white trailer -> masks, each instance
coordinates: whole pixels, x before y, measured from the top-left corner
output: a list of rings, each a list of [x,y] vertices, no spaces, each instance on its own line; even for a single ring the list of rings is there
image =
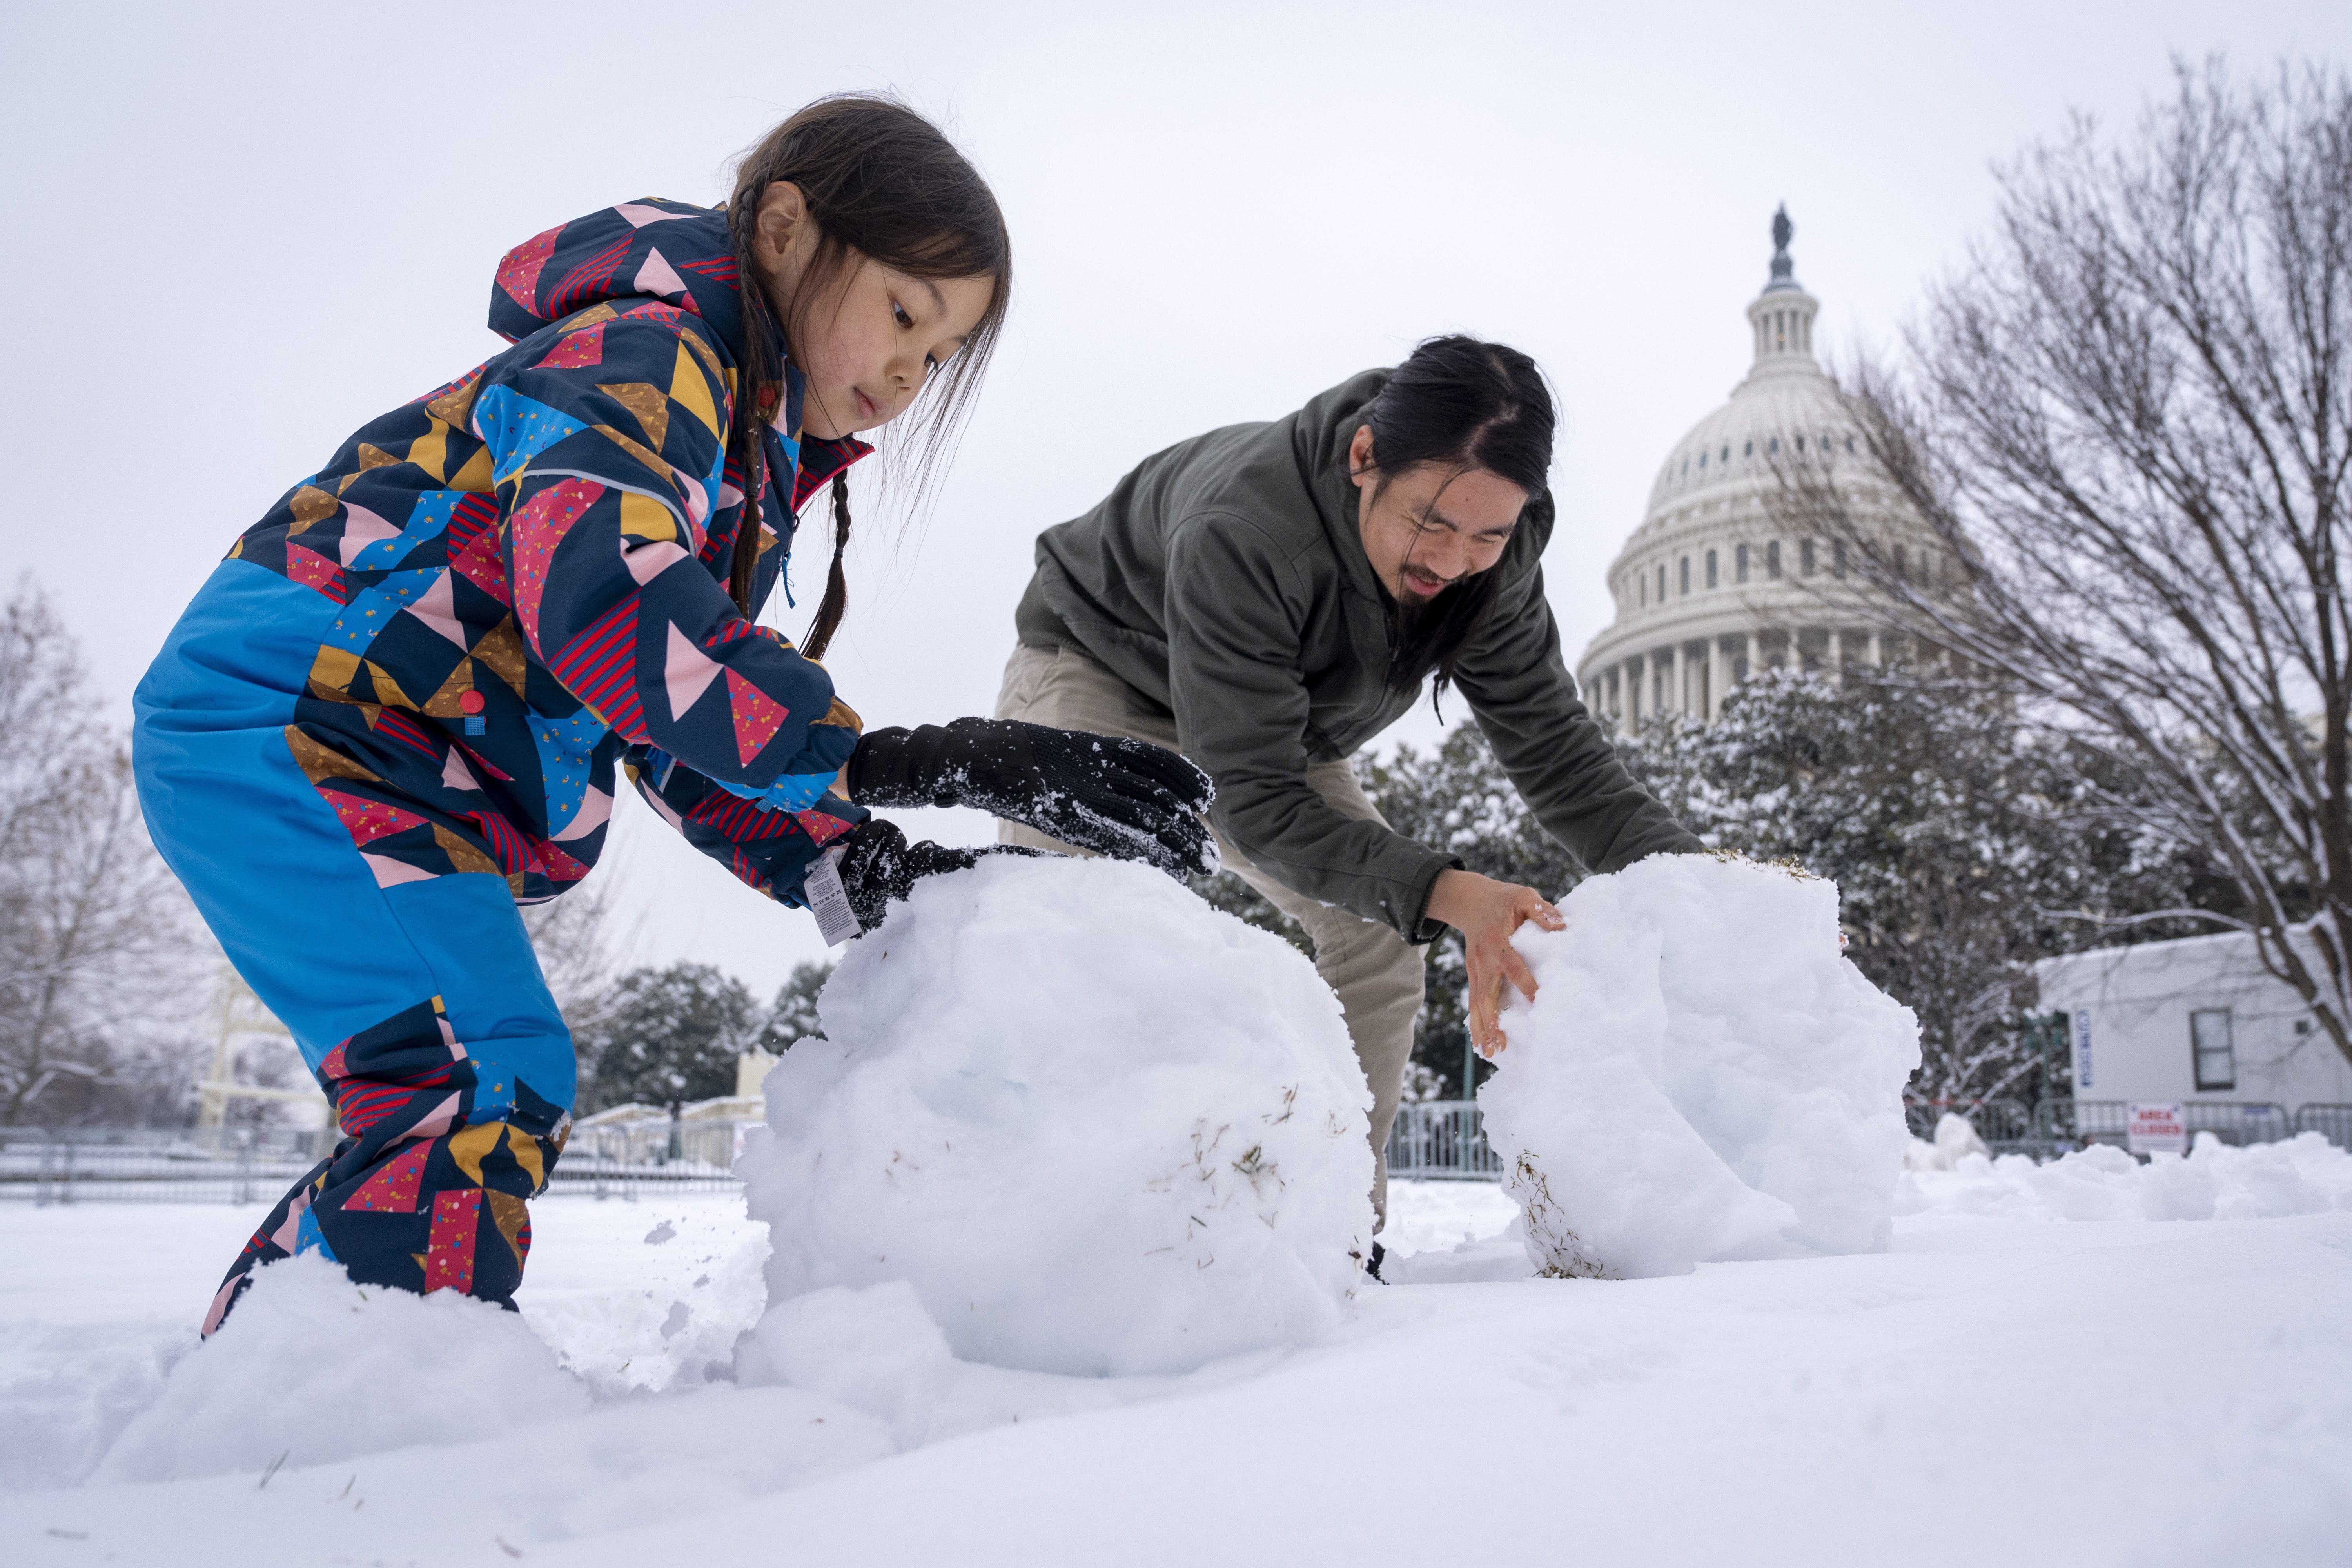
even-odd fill
[[[2044,960],[2036,965],[2042,1009],[2064,1012],[2070,1023],[2076,1100],[2266,1103],[2284,1107],[2290,1117],[2304,1105],[2352,1105],[2352,1068],[2289,986],[2263,969],[2250,934],[2228,933],[2098,950]],[[2322,966],[2314,952],[2305,960],[2317,971]]]

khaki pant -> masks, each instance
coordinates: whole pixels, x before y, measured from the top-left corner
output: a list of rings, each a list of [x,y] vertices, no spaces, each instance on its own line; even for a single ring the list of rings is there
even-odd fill
[[[1374,1099],[1370,1128],[1376,1173],[1372,1194],[1377,1230],[1384,1223],[1387,1173],[1383,1151],[1398,1110],[1424,984],[1423,956],[1390,927],[1299,895],[1255,867],[1219,834],[1223,863],[1309,933],[1318,973],[1341,1003],[1348,1029]],[[995,717],[1093,733],[1124,736],[1178,750],[1175,724],[1106,667],[1079,652],[1017,647],[1007,665]],[[1349,761],[1310,764],[1304,777],[1325,802],[1349,817],[1382,821],[1360,787]],[[1067,847],[1022,824],[1001,822],[1000,841],[1073,853]]]

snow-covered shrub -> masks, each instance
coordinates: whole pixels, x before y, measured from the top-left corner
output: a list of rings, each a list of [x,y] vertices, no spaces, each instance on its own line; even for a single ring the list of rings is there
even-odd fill
[[[1002,860],[921,882],[882,928],[856,942],[822,993],[824,1037],[795,1045],[765,1079],[769,1120],[741,1157],[751,1215],[770,1225],[769,1310],[811,1290],[907,1280],[961,1358],[1021,1369],[1087,1374],[1178,1372],[1242,1351],[1308,1342],[1335,1324],[1370,1237],[1368,1092],[1334,999],[1306,959],[1279,939],[1212,909],[1167,877],[1137,866],[1058,858]]]
[[[1480,1099],[1489,1140],[1504,1162],[1531,1259],[1546,1274],[1632,1278],[1685,1272],[1703,1260],[1868,1250],[1885,1244],[1909,1136],[1901,1115],[1900,1089],[1919,1061],[1917,1022],[1840,955],[1836,886],[1788,869],[1706,855],[1654,857],[1616,874],[1586,879],[1560,903],[1568,929],[1556,934],[1524,926],[1516,942],[1538,980],[1532,1004],[1512,993],[1502,1022],[1510,1040]]]
[[[488,1439],[517,1426],[586,1413],[591,1396],[516,1314],[448,1289],[426,1295],[353,1284],[342,1268],[311,1252],[265,1266],[217,1334],[174,1364],[157,1400],[124,1428],[97,1471],[98,1482],[151,1481],[267,1469],[277,1462],[300,1467],[407,1447]]]

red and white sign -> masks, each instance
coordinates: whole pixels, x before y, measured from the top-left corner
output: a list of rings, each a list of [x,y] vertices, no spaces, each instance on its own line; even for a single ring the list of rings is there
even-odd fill
[[[2178,1102],[2132,1102],[2127,1107],[2126,1149],[2133,1154],[2171,1153],[2185,1154],[2190,1145],[2184,1104]]]

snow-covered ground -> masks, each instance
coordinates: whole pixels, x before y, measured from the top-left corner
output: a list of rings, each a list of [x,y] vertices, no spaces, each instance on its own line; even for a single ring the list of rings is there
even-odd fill
[[[1997,1193],[1983,1172],[1919,1174],[1885,1253],[1730,1264],[1647,1280],[1460,1279],[1509,1270],[1508,1201],[1491,1185],[1399,1184],[1390,1234],[1402,1278],[1458,1280],[1365,1288],[1335,1333],[1311,1348],[1239,1358],[1181,1378],[1063,1379],[939,1361],[881,1299],[807,1331],[837,1374],[825,1390],[705,1381],[762,1308],[764,1237],[734,1197],[538,1203],[524,1320],[577,1386],[550,1383],[547,1365],[505,1373],[431,1364],[288,1373],[277,1426],[345,1457],[238,1459],[239,1415],[212,1401],[216,1430],[191,1463],[236,1468],[205,1479],[86,1483],[111,1443],[142,1418],[150,1456],[205,1429],[205,1412],[152,1409],[218,1273],[259,1211],[207,1205],[0,1209],[0,1559],[14,1563],[1103,1563],[1486,1562],[1630,1563],[2336,1563],[2352,1553],[2352,1211],[2271,1219],[2062,1221]],[[391,1451],[363,1451],[389,1411],[434,1410],[442,1435]]]
[[[1522,942],[1544,989],[1505,1016],[1516,1036],[1486,1097],[1528,1219],[1494,1185],[1395,1185],[1384,1286],[1356,1274],[1370,1220],[1364,1088],[1334,1001],[1297,952],[1133,866],[1017,860],[929,880],[838,969],[820,1005],[826,1026],[770,1075],[770,1128],[744,1154],[747,1197],[541,1201],[520,1317],[461,1297],[364,1289],[315,1255],[268,1268],[218,1338],[195,1349],[192,1329],[257,1209],[102,1205],[0,1213],[0,1563],[1579,1563],[1644,1564],[2352,1563],[2352,1158],[2319,1140],[2137,1163],[2114,1150],[1995,1162],[1957,1121],[1906,1154],[1897,1091],[1916,1058],[1916,1025],[1837,956],[1834,889],[1756,868],[1678,857],[1580,886],[1562,930]]]

